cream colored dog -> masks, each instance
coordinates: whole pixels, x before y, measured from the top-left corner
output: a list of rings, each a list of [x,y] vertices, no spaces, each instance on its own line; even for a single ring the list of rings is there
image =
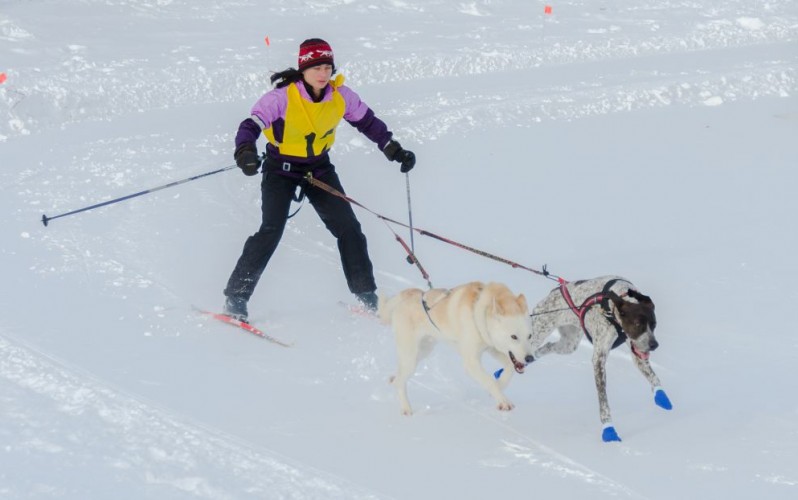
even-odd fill
[[[389,299],[380,296],[378,311],[381,322],[392,325],[395,335],[398,358],[398,373],[389,380],[397,388],[402,414],[411,415],[412,409],[407,397],[407,381],[415,372],[418,361],[430,352],[436,340],[444,340],[451,344],[462,357],[466,371],[494,397],[500,410],[511,410],[514,406],[502,392],[515,372],[523,373],[527,358],[531,358],[533,347],[530,342],[531,326],[527,302],[523,295],[515,296],[504,284],[472,282],[449,290],[433,289],[426,292],[419,289],[408,289]],[[481,356],[487,350],[505,368],[498,381],[482,367]]]

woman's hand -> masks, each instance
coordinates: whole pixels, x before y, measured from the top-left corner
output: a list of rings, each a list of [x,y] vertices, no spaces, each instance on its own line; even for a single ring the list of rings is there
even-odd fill
[[[400,144],[396,141],[391,140],[385,147],[383,151],[386,157],[391,161],[395,161],[401,163],[400,172],[406,173],[413,169],[416,161],[414,153],[408,150],[403,149]]]
[[[234,154],[236,165],[242,170],[245,175],[250,176],[256,175],[260,166],[260,159],[257,153],[257,149],[255,145],[250,143],[244,143],[237,148]]]

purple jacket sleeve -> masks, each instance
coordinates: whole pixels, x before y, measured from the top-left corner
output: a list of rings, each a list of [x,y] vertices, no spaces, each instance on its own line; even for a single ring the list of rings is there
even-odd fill
[[[343,118],[373,142],[377,144],[381,151],[391,139],[392,135],[387,126],[383,121],[376,117],[374,113],[365,103],[361,101],[357,93],[345,86],[340,86],[338,90],[344,98],[346,103],[346,111]]]
[[[236,150],[243,144],[250,143],[255,145],[261,133],[261,127],[252,118],[248,118],[240,123],[236,136],[235,141]]]
[[[285,87],[267,92],[253,106],[251,110],[251,117],[243,121],[239,127],[235,142],[237,149],[241,144],[248,143],[256,143],[263,129],[270,127],[272,123],[284,116],[285,111],[287,104],[287,96]]]

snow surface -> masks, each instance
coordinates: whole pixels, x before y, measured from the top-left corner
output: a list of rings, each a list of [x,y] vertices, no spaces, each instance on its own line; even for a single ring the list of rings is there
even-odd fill
[[[793,0],[565,0],[551,3],[551,16],[539,1],[306,0],[259,2],[252,0],[0,0],[0,126],[0,498],[234,499],[630,498],[795,498],[798,493],[798,340],[795,334],[798,123],[798,3]],[[657,302],[659,348],[651,360],[675,406],[670,413],[659,408],[623,346],[612,354],[608,368],[610,405],[622,443],[603,444],[587,343],[571,356],[548,356],[514,379],[507,391],[517,408],[505,414],[465,373],[452,350],[442,345],[423,363],[408,389],[417,414],[403,418],[388,379],[396,363],[391,332],[371,319],[351,315],[337,303],[349,300],[334,241],[308,206],[293,219],[250,305],[253,322],[295,347],[279,347],[195,314],[191,306],[220,309],[222,289],[246,238],[259,223],[259,184],[234,170],[43,225],[40,219],[228,166],[236,127],[265,89],[270,72],[294,65],[297,43],[315,35],[332,43],[340,71],[420,161],[410,177],[414,221],[419,227],[534,268],[543,266],[570,280],[619,273]],[[406,179],[366,139],[344,124],[332,156],[350,196],[384,216],[407,217]],[[419,235],[414,245],[435,286],[450,287],[472,280],[503,281],[535,303],[554,282]],[[382,221],[359,209],[381,293],[426,285]]]

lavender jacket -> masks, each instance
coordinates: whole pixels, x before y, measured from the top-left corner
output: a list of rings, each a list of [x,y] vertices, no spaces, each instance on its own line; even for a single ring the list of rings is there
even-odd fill
[[[236,149],[245,144],[255,144],[264,129],[273,127],[275,137],[278,141],[282,140],[285,124],[285,115],[287,104],[287,86],[269,91],[260,98],[251,109],[251,117],[241,122],[235,140]],[[343,118],[378,146],[381,151],[392,138],[392,134],[383,121],[376,117],[374,113],[360,98],[356,93],[347,86],[341,85],[336,89],[345,100],[345,112]],[[278,161],[290,161],[296,163],[315,163],[327,156],[327,152],[317,157],[305,158],[288,157],[280,154],[275,146],[267,144],[267,152],[269,157]],[[302,98],[307,100],[312,101],[307,89],[303,82],[298,82],[297,86]],[[332,100],[332,88],[328,84],[321,102]]]

